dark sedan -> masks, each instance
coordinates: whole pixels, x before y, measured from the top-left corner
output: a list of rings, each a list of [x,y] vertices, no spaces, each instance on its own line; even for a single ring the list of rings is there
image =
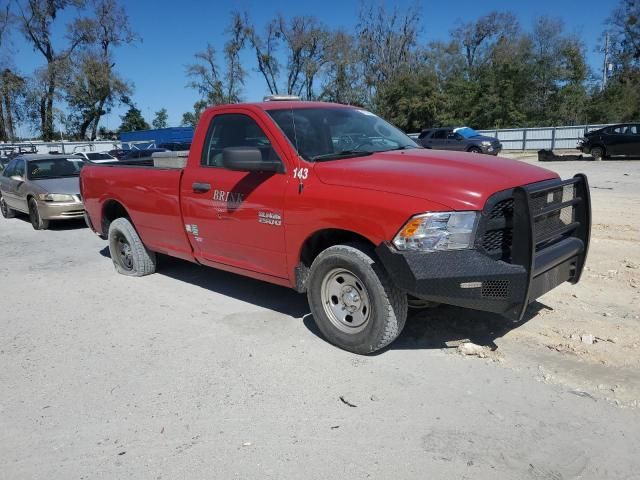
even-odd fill
[[[614,156],[640,156],[640,123],[629,123],[625,124],[620,124],[602,128],[585,133],[584,138],[580,140],[579,144],[577,148],[586,154],[591,154],[594,160],[600,160],[607,157]]]
[[[492,155],[497,155],[503,147],[497,138],[486,136],[469,127],[461,127],[459,128],[436,128],[423,130],[418,137],[418,141],[423,147],[440,150],[447,150],[464,151],[474,153],[482,153]]]

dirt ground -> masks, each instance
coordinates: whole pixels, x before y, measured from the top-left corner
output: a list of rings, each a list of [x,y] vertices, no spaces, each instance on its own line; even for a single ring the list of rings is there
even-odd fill
[[[80,224],[54,225],[51,230],[35,232],[25,218],[0,222],[0,479],[143,479],[370,478],[525,479],[634,479],[640,477],[640,224],[640,161],[574,161],[543,164],[566,177],[582,171],[589,176],[593,201],[592,245],[582,282],[575,286],[564,284],[533,304],[522,324],[512,324],[497,316],[450,307],[432,308],[411,317],[402,335],[389,349],[369,357],[356,356],[330,346],[318,335],[304,297],[290,290],[162,256],[157,274],[142,278],[128,278],[115,274],[105,243]],[[522,161],[537,163],[534,159],[515,154]]]
[[[538,368],[540,379],[545,382],[560,383],[587,391],[592,395],[630,406],[638,406],[640,402],[640,161],[636,160],[547,162],[541,165],[556,171],[565,179],[577,172],[587,173],[590,183],[593,211],[591,243],[587,265],[581,282],[575,286],[564,284],[546,295],[533,305],[527,321],[522,325],[505,333],[496,343],[504,355],[505,363],[515,368]],[[540,164],[533,157],[515,154],[510,156],[535,164]],[[589,335],[593,336],[593,343],[589,344]]]

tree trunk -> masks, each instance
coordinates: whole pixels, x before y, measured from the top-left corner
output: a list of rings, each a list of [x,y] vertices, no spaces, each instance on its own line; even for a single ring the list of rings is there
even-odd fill
[[[5,95],[4,101],[5,105],[6,115],[5,113],[6,121],[6,125],[5,129],[7,140],[12,140],[16,138],[14,122],[13,121],[13,109],[10,95]],[[2,112],[0,107],[0,117]],[[1,98],[0,101],[1,104]]]
[[[80,124],[79,129],[79,136],[81,140],[85,140],[87,131],[92,122],[94,117],[92,116],[84,119],[82,123]]]
[[[103,109],[106,102],[106,97],[103,97],[100,101],[96,113],[94,117],[94,121],[92,131],[91,140],[95,140],[97,136],[98,125],[102,115],[105,113]]]
[[[4,118],[2,100],[0,97],[0,141],[7,141],[8,137],[5,130]]]
[[[55,131],[54,130],[53,105],[56,85],[55,84],[56,79],[54,74],[50,71],[48,78],[48,83],[45,97],[44,108],[42,123],[42,132],[43,140],[50,140],[54,139]]]

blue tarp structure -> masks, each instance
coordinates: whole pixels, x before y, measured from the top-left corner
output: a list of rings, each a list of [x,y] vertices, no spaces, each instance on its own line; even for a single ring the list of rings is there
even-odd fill
[[[186,142],[191,143],[194,133],[194,127],[172,127],[168,128],[125,132],[119,134],[119,139],[122,143],[125,150],[130,148],[127,142],[150,142],[147,144],[136,144],[136,148],[143,149],[149,146],[153,147],[155,143],[156,148],[161,144],[174,142],[179,143]]]

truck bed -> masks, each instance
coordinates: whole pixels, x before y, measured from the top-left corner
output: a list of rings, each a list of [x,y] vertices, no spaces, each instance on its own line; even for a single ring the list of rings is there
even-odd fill
[[[154,167],[152,160],[146,160],[84,166],[81,176],[81,188],[87,214],[96,232],[104,237],[108,233],[106,225],[100,224],[101,213],[126,205],[126,211],[136,228],[143,242],[154,251],[193,261],[192,247],[186,234],[180,206],[180,185],[183,169]]]

